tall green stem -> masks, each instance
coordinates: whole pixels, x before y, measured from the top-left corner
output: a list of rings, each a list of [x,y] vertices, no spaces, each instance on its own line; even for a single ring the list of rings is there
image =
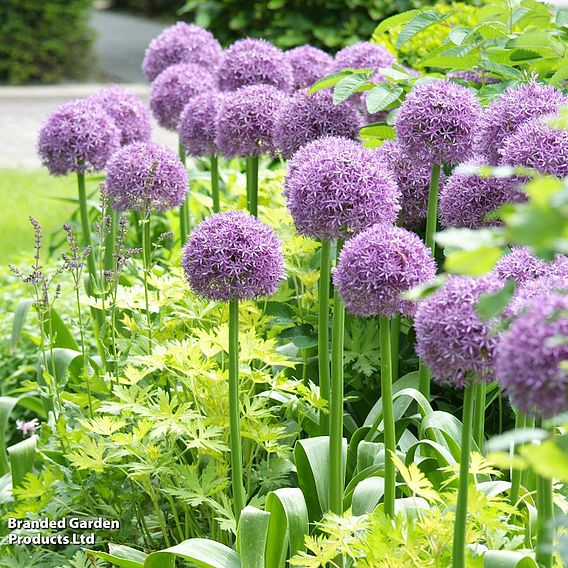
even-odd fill
[[[189,232],[190,223],[189,208],[189,192],[188,192],[181,207],[179,212],[180,218],[180,237],[182,246],[184,245],[187,239]],[[180,140],[178,147],[178,151],[180,160],[185,167],[186,164],[186,156],[185,149],[183,145]]]
[[[343,423],[344,371],[343,366],[344,344],[344,330],[345,308],[343,302],[336,289],[334,296],[334,305],[332,339],[330,411],[330,448],[329,507],[331,512],[341,515],[343,508],[343,494],[344,490],[343,467]]]
[[[247,195],[249,199],[248,205],[250,214],[258,218],[258,178],[259,160],[258,156],[247,157]]]
[[[145,306],[146,312],[148,340],[148,353],[152,354],[152,325],[149,298],[149,290],[148,277],[151,265],[151,242],[150,219],[149,215],[145,215],[142,220],[142,239],[143,249],[144,281]]]
[[[536,560],[540,567],[545,568],[552,568],[553,564],[553,542],[554,530],[553,521],[554,517],[553,500],[553,490],[552,479],[539,476],[537,478],[537,500],[538,506],[537,529]]]
[[[393,457],[396,450],[396,439],[393,402],[392,377],[392,361],[391,340],[390,319],[386,317],[380,317],[381,394],[383,415],[385,456],[384,499],[384,511],[387,516],[394,517],[394,511],[396,484],[396,475]]]
[[[231,301],[229,305],[229,407],[230,429],[230,449],[231,471],[235,518],[238,522],[242,510],[245,506],[245,497],[243,477],[242,455],[240,425],[239,371],[239,342],[238,338],[239,330],[239,306],[238,301]]]
[[[475,390],[475,395],[474,410],[475,414],[473,428],[473,437],[480,451],[483,452],[484,442],[484,434],[486,402],[486,383],[483,381],[478,381]]]
[[[115,251],[115,244],[118,227],[118,213],[109,203],[106,215],[110,217],[110,227],[108,232],[105,237],[105,242],[104,265],[104,269],[108,271],[114,269],[114,259],[113,255]]]
[[[318,366],[320,393],[323,400],[327,401],[329,412],[330,389],[330,365],[329,342],[329,305],[331,266],[331,243],[327,240],[322,240],[320,252],[321,256],[320,264],[319,295],[318,341]],[[329,415],[321,411],[319,416],[320,432],[321,436],[329,434]]]
[[[220,212],[220,202],[219,181],[218,154],[212,154],[210,159],[211,169],[211,186],[213,205],[213,212],[216,213]]]
[[[521,469],[513,469],[511,475],[511,483],[510,496],[509,501],[512,506],[516,506],[519,497],[521,481],[522,471]],[[526,428],[526,416],[516,409],[515,414],[515,430],[518,430]]]
[[[399,357],[400,335],[400,318],[402,317],[398,314],[390,320],[391,331],[391,342],[392,364],[392,382],[394,383],[399,377]]]
[[[97,273],[94,253],[92,249],[92,240],[91,235],[89,214],[88,209],[84,173],[78,173],[77,176],[80,213],[83,237],[83,245],[91,248],[91,254],[88,255],[87,260],[87,268],[92,281],[90,286],[93,286],[97,281]],[[92,289],[88,291],[92,293]]]
[[[469,469],[472,440],[472,429],[474,405],[475,393],[475,383],[470,379],[465,387],[462,426],[461,452],[458,493],[454,531],[452,562],[452,568],[465,568],[466,552],[467,516],[469,481]]]

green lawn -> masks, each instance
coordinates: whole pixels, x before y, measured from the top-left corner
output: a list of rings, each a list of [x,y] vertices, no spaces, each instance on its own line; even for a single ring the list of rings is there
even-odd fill
[[[0,169],[0,218],[2,229],[2,239],[0,239],[0,266],[5,267],[6,263],[17,261],[20,255],[29,255],[33,246],[33,232],[27,217],[31,215],[38,219],[43,228],[45,248],[49,247],[50,240],[52,233],[68,220],[75,208],[73,203],[60,200],[59,198],[75,198],[77,193],[75,176],[59,177],[52,177],[46,170],[22,171],[7,169]],[[96,181],[88,182],[87,191],[96,188]]]

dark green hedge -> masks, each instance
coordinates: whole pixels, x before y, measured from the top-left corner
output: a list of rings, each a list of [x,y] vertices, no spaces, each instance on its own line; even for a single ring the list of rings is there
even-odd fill
[[[0,83],[19,84],[33,82],[55,82],[62,78],[79,78],[85,75],[89,68],[90,48],[94,36],[88,27],[92,0],[0,0]]]

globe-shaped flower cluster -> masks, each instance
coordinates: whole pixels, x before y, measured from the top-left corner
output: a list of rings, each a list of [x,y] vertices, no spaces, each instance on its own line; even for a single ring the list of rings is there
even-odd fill
[[[272,229],[249,214],[239,211],[232,211],[213,215],[198,225],[191,234],[183,252],[182,265],[189,284],[194,293],[206,299],[218,301],[246,300],[270,295],[276,291],[284,277],[284,263],[280,241]]]
[[[455,276],[449,279],[443,288],[419,302],[416,312],[415,325],[417,340],[416,351],[432,372],[434,380],[440,383],[462,388],[466,385],[469,375],[476,379],[491,378],[497,338],[492,332],[492,323],[481,319],[476,311],[476,305],[481,296],[499,291],[503,284],[500,280],[493,276],[478,278]]]
[[[188,154],[197,157],[215,154],[217,153],[217,147],[215,143],[216,131],[216,118],[220,100],[223,95],[220,93],[207,93],[194,97],[185,107],[181,114],[177,127],[181,142]]]
[[[344,48],[337,52],[332,69],[337,72],[347,68],[354,69],[377,69],[390,67],[395,61],[395,56],[385,48],[377,44],[366,41],[360,41],[352,45]],[[373,80],[382,80],[381,74],[377,72]]]
[[[315,81],[329,73],[333,63],[333,58],[327,53],[319,49],[309,45],[303,45],[284,52],[285,56],[292,69],[294,88],[299,89],[311,86]]]
[[[40,129],[37,148],[43,163],[53,175],[64,175],[72,172],[81,173],[102,170],[110,157],[120,146],[121,134],[119,129],[110,115],[98,105],[86,100],[78,100],[63,104],[50,115]]]
[[[143,212],[161,211],[180,207],[184,200],[188,187],[187,171],[176,154],[167,148],[151,143],[135,143],[122,148],[112,156],[107,165],[106,190],[114,209],[119,211],[128,210]]]
[[[180,22],[167,28],[159,35],[151,41],[146,51],[142,66],[143,71],[149,81],[154,81],[159,74],[170,66],[182,63],[196,64],[208,69],[216,68],[222,57],[222,49],[219,43],[210,32],[196,25]]]
[[[416,234],[399,227],[382,224],[376,224],[349,239],[341,252],[337,268],[334,270],[333,281],[349,312],[362,317],[378,315],[386,317],[392,317],[399,313],[410,316],[414,314],[415,303],[401,299],[401,294],[413,287],[433,279],[436,273],[436,265],[430,251]]]
[[[551,267],[544,261],[531,254],[528,248],[524,247],[514,247],[509,254],[505,255],[498,261],[493,270],[493,274],[499,278],[505,280],[511,280],[519,284],[522,284],[527,281],[536,279],[548,273]]]
[[[556,291],[568,292],[568,275],[562,275],[556,274],[551,270],[540,277],[535,279],[525,281],[515,292],[509,304],[504,311],[504,315],[509,317],[522,313],[529,302],[541,298],[545,298]]]
[[[289,164],[284,193],[297,230],[301,234],[316,239],[327,239],[343,238],[379,222],[394,224],[400,209],[400,193],[393,174],[384,161],[354,141],[336,137],[325,137],[305,145],[297,152]]]
[[[220,89],[224,91],[234,91],[242,87],[261,84],[271,85],[285,92],[290,92],[294,81],[292,68],[282,51],[264,39],[252,39],[248,38],[237,41],[226,50],[217,72],[217,80]]]

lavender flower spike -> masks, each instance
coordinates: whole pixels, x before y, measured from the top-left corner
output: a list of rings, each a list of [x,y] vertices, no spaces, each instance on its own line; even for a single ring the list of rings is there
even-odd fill
[[[268,296],[275,292],[284,278],[284,263],[280,241],[272,229],[249,214],[239,211],[230,211],[216,214],[199,224],[190,236],[183,252],[182,265],[190,287],[197,295],[210,300],[226,302]]]

